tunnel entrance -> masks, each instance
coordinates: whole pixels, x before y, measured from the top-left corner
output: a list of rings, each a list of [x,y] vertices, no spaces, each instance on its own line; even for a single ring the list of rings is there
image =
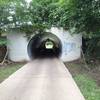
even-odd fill
[[[31,39],[29,42],[28,47],[28,54],[31,59],[38,58],[45,58],[56,57],[60,57],[62,50],[62,45],[60,39],[55,35],[51,33],[47,32],[42,34],[37,34],[33,37]]]

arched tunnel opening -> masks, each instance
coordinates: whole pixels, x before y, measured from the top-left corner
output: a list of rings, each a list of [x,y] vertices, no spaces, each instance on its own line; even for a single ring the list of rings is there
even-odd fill
[[[59,38],[55,35],[51,33],[47,32],[40,34],[35,34],[37,35],[33,36],[29,42],[28,47],[28,54],[30,58],[30,59],[41,58],[46,58],[55,57],[59,58],[62,52],[62,44]]]

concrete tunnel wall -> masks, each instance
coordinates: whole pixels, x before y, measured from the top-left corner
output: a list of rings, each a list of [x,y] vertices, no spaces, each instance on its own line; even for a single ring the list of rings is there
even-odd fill
[[[62,53],[60,59],[61,57],[61,60],[65,62],[72,61],[79,59],[81,57],[81,53],[82,39],[82,35],[80,34],[75,34],[71,35],[71,33],[65,30],[64,30],[61,28],[52,27],[49,31],[50,32],[54,34],[61,40],[62,46]],[[9,32],[6,32],[10,34],[7,34],[7,47],[9,52],[8,53],[8,57],[11,61],[18,62],[29,61],[29,59],[27,51],[27,46],[29,41],[28,40],[25,33],[23,33],[17,30],[9,30]]]
[[[44,58],[47,57],[45,58],[52,57],[60,57],[60,56],[62,52],[62,45],[60,39],[55,35],[51,33],[47,32],[46,33],[40,34],[38,34],[32,37],[29,43],[27,48],[29,57],[32,59],[37,58]],[[48,40],[52,42],[54,46],[52,49],[47,49],[45,48],[45,44]]]

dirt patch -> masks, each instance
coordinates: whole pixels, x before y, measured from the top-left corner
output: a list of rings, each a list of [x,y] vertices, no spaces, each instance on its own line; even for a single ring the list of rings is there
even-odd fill
[[[97,61],[93,63],[92,61],[89,65],[88,63],[88,66],[90,70],[87,70],[86,66],[83,60],[77,60],[79,61],[69,62],[65,63],[66,67],[68,68],[72,75],[73,76],[80,74],[85,74],[92,78],[96,81],[99,86],[100,86],[100,61]]]
[[[12,67],[18,65],[24,65],[28,62],[16,62],[18,63],[14,62],[7,62],[9,61],[6,62],[2,65],[0,65],[0,68],[8,67]]]
[[[99,66],[95,68],[89,72],[87,73],[93,78],[94,78],[98,85],[100,86],[100,64]]]
[[[2,62],[6,53],[6,46],[0,46],[0,62]]]

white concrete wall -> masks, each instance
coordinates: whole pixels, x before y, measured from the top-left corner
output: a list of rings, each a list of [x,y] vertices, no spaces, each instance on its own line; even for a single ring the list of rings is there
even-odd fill
[[[82,35],[78,34],[70,35],[70,33],[69,32],[64,30],[61,27],[60,29],[52,27],[50,31],[59,37],[62,43],[62,53],[61,58],[64,62],[67,61],[72,61],[80,58],[81,57],[81,53],[82,39]],[[7,34],[8,43],[9,55],[8,55],[10,59],[11,60],[15,62],[19,62],[29,60],[29,58],[27,52],[27,47],[28,41],[26,37],[25,38],[25,34],[18,31],[10,31],[9,34]]]
[[[14,32],[16,31],[10,31],[8,35],[7,33],[8,44],[7,44],[9,51],[9,55],[8,55],[10,60],[14,61],[15,62],[19,62],[29,60],[29,58],[27,52],[27,45],[28,43],[27,38],[26,38],[24,33],[20,33],[19,31]]]
[[[50,31],[54,34],[58,36],[60,39],[62,43],[62,53],[61,58],[64,62],[69,61],[71,61],[79,59],[81,57],[81,53],[82,39],[82,35],[80,34],[72,34],[71,36],[70,32],[66,31],[61,28],[57,29],[59,28],[53,27],[52,27]]]

